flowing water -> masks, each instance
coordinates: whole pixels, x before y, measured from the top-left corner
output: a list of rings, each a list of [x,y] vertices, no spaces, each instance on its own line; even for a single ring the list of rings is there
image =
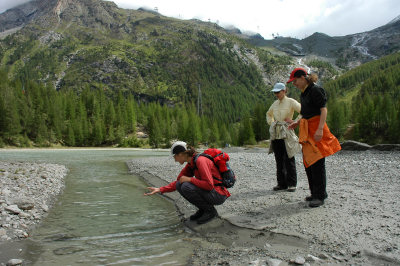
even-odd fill
[[[137,177],[129,173],[125,162],[139,156],[152,156],[167,155],[163,152],[110,149],[91,149],[87,150],[1,150],[0,155],[0,160],[7,161],[21,161],[55,163],[64,165],[70,170],[65,180],[65,189],[40,225],[33,232],[30,238],[22,242],[22,251],[19,258],[23,258],[26,264],[35,265],[180,265],[185,264],[193,249],[190,241],[185,240],[190,236],[183,226],[172,203],[158,196],[147,197],[143,196],[146,184]]]

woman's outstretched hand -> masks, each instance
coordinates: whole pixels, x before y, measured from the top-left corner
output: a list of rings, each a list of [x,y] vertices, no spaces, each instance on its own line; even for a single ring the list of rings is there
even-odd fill
[[[160,192],[160,188],[152,187],[147,187],[147,189],[151,192],[144,193],[145,196],[149,196]]]

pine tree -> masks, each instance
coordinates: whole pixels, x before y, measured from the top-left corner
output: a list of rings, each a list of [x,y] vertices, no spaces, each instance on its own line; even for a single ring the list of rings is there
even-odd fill
[[[252,126],[251,120],[249,116],[247,116],[242,122],[241,124],[241,128],[239,134],[239,145],[252,145],[256,144],[255,135]]]
[[[156,148],[160,147],[162,139],[162,135],[159,121],[155,115],[154,115],[150,117],[149,122],[149,142],[152,147]]]
[[[75,137],[74,130],[72,125],[69,125],[68,128],[68,132],[65,140],[67,145],[70,146],[75,146]]]
[[[263,105],[259,103],[255,106],[254,112],[253,127],[256,140],[258,141],[267,139],[268,137],[268,129],[266,120],[266,116],[267,108]]]
[[[216,121],[213,121],[211,125],[210,130],[209,141],[210,145],[214,146],[218,146],[220,139],[220,134],[218,125]]]
[[[186,134],[187,138],[188,139],[186,139],[191,146],[196,147],[201,140],[201,129],[200,122],[198,117],[192,109],[189,113],[188,121],[189,121]]]
[[[221,144],[223,147],[227,145],[231,145],[232,143],[232,139],[230,133],[227,129],[226,125],[224,124],[222,124],[219,131],[220,133],[220,140]]]
[[[336,99],[336,97],[331,97],[329,102],[328,103],[328,111],[329,113],[327,119],[327,123],[329,126],[330,130],[337,138],[341,138],[344,132],[346,123],[345,118],[344,109],[345,107],[343,103],[339,103]]]

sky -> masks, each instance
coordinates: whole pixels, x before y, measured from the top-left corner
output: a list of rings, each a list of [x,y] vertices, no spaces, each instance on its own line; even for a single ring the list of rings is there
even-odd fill
[[[270,39],[277,35],[302,39],[316,32],[320,32],[333,36],[342,36],[372,30],[389,22],[400,15],[400,7],[399,0],[306,0],[302,1],[296,0],[200,0],[188,0],[114,0],[117,5],[122,8],[136,9],[143,7],[152,10],[157,9],[160,14],[181,19],[198,19],[213,22],[225,27],[234,26],[244,32],[260,33],[266,39]],[[0,0],[0,13],[7,9],[30,0]]]

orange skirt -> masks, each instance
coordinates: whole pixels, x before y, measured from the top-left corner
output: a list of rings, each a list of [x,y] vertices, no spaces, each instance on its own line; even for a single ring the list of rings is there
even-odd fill
[[[316,116],[309,119],[301,119],[300,122],[299,141],[302,146],[303,158],[303,162],[306,168],[307,168],[319,160],[335,153],[341,149],[340,143],[334,135],[330,131],[326,123],[324,125],[323,132],[323,136],[320,142],[316,142],[314,139],[314,135],[319,126],[320,116]]]

